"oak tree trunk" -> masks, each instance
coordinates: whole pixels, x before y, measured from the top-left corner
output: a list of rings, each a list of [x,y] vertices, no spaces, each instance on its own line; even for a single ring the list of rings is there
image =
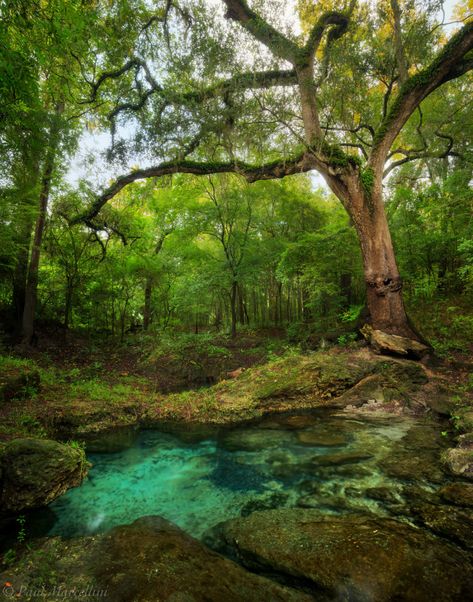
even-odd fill
[[[382,197],[381,190],[368,193],[361,191],[351,195],[349,202],[345,204],[353,220],[359,239],[362,253],[366,291],[367,305],[373,329],[415,340],[420,337],[410,325],[405,309],[402,296],[402,283],[397,264]]]

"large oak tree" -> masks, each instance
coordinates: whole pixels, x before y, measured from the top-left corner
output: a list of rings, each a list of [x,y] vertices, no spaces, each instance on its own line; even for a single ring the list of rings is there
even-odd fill
[[[465,19],[448,38],[437,21],[438,3],[390,0],[374,4],[352,1],[342,10],[324,10],[325,3],[300,2],[304,33],[294,33],[285,17],[277,17],[283,5],[265,2],[256,10],[244,0],[222,0],[218,4],[189,0],[187,4],[167,0],[164,6],[157,6],[136,32],[132,51],[128,43],[127,58],[117,65],[116,50],[111,58],[95,64],[96,76],[89,81],[90,93],[83,103],[99,103],[112,125],[114,140],[110,156],[116,159],[144,151],[156,158],[158,163],[135,169],[117,179],[95,199],[80,219],[90,222],[97,220],[102,206],[128,184],[136,180],[180,172],[198,174],[233,172],[252,182],[312,170],[318,171],[348,212],[359,237],[364,267],[368,308],[374,329],[412,339],[419,338],[407,317],[402,298],[402,282],[396,261],[383,201],[383,179],[398,166],[422,156],[454,156],[454,142],[445,130],[437,129],[427,141],[417,120],[422,119],[422,104],[441,87],[473,70],[473,22]],[[469,74],[465,78],[465,92],[471,91]],[[415,135],[402,137],[406,127]],[[417,135],[419,145],[411,144]],[[130,141],[130,131],[137,135]]]

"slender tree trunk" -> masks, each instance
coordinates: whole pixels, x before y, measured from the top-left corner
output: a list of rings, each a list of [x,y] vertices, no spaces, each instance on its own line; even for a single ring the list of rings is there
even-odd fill
[[[236,329],[237,321],[237,295],[238,283],[235,281],[232,282],[230,297],[231,321],[231,338],[235,338],[237,333]]]
[[[27,279],[28,275],[28,266],[34,221],[35,210],[37,206],[39,155],[39,150],[33,138],[23,150],[20,160],[21,165],[15,178],[15,186],[19,193],[18,206],[19,215],[17,229],[17,240],[18,248],[12,285],[12,311],[16,337],[21,334],[23,310],[24,310]]]
[[[145,286],[144,300],[143,319],[143,329],[147,331],[151,322],[152,318],[152,309],[151,304],[153,287],[155,283],[153,277],[149,275],[146,279]],[[160,252],[163,246],[165,238],[171,231],[165,231],[159,238],[155,247],[154,252],[154,256],[157,256]]]
[[[65,301],[64,318],[64,327],[66,331],[69,329],[70,320],[72,309],[72,303],[74,288],[74,284],[72,279],[68,279],[66,287]]]
[[[60,124],[59,119],[64,109],[63,103],[57,103],[53,122],[51,126],[50,133],[49,143],[45,159],[39,199],[39,210],[36,222],[33,244],[29,266],[28,275],[25,293],[25,300],[22,323],[22,342],[27,345],[31,344],[34,333],[34,323],[37,298],[38,276],[42,241],[46,219],[52,177],[60,129]]]
[[[145,285],[144,303],[143,320],[143,327],[144,331],[148,330],[151,320],[151,308],[152,286],[152,277],[147,277]]]
[[[26,288],[28,272],[28,261],[31,242],[32,232],[34,221],[32,215],[28,211],[28,215],[24,217],[20,237],[20,247],[17,255],[15,268],[13,276],[12,301],[12,308],[16,326],[15,328],[17,336],[20,334],[25,301]]]
[[[352,277],[351,273],[344,273],[340,275],[340,295],[342,298],[342,308],[345,309],[349,308],[352,303]]]

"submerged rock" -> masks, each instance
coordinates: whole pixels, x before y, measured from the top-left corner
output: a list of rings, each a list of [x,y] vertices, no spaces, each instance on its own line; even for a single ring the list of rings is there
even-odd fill
[[[77,592],[87,589],[96,593],[95,598],[113,602],[244,602],[259,602],[268,600],[274,602],[306,602],[315,599],[309,595],[275,583],[268,579],[251,573],[233,562],[210,550],[172,524],[155,515],[139,519],[130,525],[118,527],[104,535],[67,540],[57,538],[46,540],[37,550],[30,550],[24,558],[0,578],[10,583],[13,594],[23,588],[22,600],[36,600],[34,595],[29,596],[27,592],[44,587],[48,602],[65,599],[64,591],[55,597],[53,588],[61,585],[68,590],[75,588]],[[48,574],[52,583],[47,582]]]
[[[46,505],[72,487],[78,486],[86,474],[88,467],[83,450],[51,440],[23,439],[16,439],[6,444],[0,456],[0,462],[2,478],[0,486],[0,510],[6,512],[20,512],[27,509]]]
[[[244,504],[241,509],[240,514],[242,516],[247,516],[256,511],[273,509],[281,507],[285,505],[289,497],[289,495],[285,493],[277,493],[267,496],[253,499]]]
[[[455,505],[469,507],[473,507],[473,483],[465,483],[458,482],[454,483],[450,483],[441,488],[438,492],[441,498]]]
[[[386,503],[396,503],[399,501],[395,491],[387,487],[381,487],[375,487],[369,488],[365,490],[365,495],[370,498],[379,501]]]
[[[222,447],[229,451],[256,451],[271,448],[279,447],[286,442],[292,441],[293,434],[289,433],[285,433],[280,430],[276,431],[266,429],[262,429],[252,428],[254,429],[230,431],[224,434],[219,442]]]
[[[454,546],[409,525],[389,519],[379,519],[361,516],[333,517],[322,518],[317,510],[283,509],[253,513],[249,517],[230,520],[220,526],[222,549],[234,554],[244,565],[255,571],[270,575],[311,592],[321,601],[343,600],[381,602],[396,600],[419,602],[435,600],[463,602],[473,596],[473,579],[468,555]]]
[[[313,457],[311,461],[313,465],[320,466],[340,466],[348,464],[356,464],[373,458],[373,455],[369,453],[359,452],[353,451],[355,452],[346,452],[334,454],[317,456]]]
[[[297,433],[297,442],[305,446],[324,447],[336,447],[344,445],[348,442],[343,433],[337,433],[331,430],[321,428],[318,430],[313,430],[301,431]]]
[[[430,425],[419,423],[412,426],[404,437],[396,443],[390,453],[380,461],[379,466],[388,476],[411,482],[426,481],[424,482],[441,484],[445,482],[445,475],[440,462],[441,449],[445,444],[436,425]]]

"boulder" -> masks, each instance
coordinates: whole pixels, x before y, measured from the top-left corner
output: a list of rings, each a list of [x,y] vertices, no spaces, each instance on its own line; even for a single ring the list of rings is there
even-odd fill
[[[2,583],[9,582],[12,596],[23,588],[22,600],[35,600],[34,595],[28,596],[28,592],[43,587],[49,602],[66,599],[59,586],[78,592],[87,590],[96,594],[85,599],[101,599],[117,602],[259,602],[267,600],[273,602],[308,602],[314,598],[307,594],[275,583],[269,579],[253,574],[231,561],[210,550],[172,524],[157,516],[142,517],[130,525],[117,527],[106,534],[69,540],[54,538],[44,541],[38,549],[28,551],[26,556],[1,577]],[[47,575],[51,575],[51,584],[47,580]],[[44,566],[46,560],[49,567]]]
[[[19,512],[28,509],[46,505],[65,492],[69,488],[79,485],[87,472],[88,466],[83,450],[69,445],[50,440],[32,439],[15,439],[5,445],[0,456],[0,463],[2,479],[0,485],[0,510],[4,512]]]
[[[246,566],[255,571],[274,576],[283,582],[292,583],[314,594],[319,601],[342,600],[380,602],[395,600],[418,602],[435,600],[463,602],[473,596],[473,578],[468,554],[448,542],[437,538],[424,531],[394,520],[362,516],[321,517],[317,510],[303,509],[282,509],[252,513],[249,517],[230,520],[221,525],[220,548],[234,555]]]

